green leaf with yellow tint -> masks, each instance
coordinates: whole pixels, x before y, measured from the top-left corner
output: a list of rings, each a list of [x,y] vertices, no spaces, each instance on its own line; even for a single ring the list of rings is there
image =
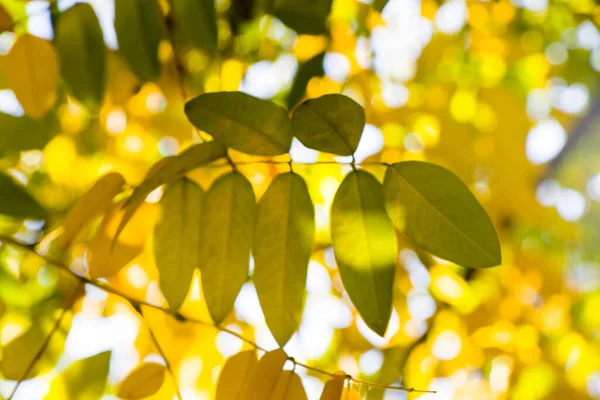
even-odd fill
[[[117,172],[110,172],[97,180],[94,184],[77,202],[65,219],[64,225],[65,230],[62,236],[63,247],[68,247],[76,237],[79,232],[97,216],[105,213],[112,204],[112,200],[122,189],[125,181],[122,175]]]
[[[332,0],[270,0],[270,13],[276,17],[286,25],[300,34],[309,34],[314,35],[327,33],[327,19],[331,10]]]
[[[104,391],[108,375],[111,355],[110,350],[75,362],[62,372],[61,376],[64,381],[68,397],[66,398],[73,399],[77,398],[84,399],[100,399]]]
[[[335,376],[328,380],[325,384],[321,395],[320,400],[342,400],[342,395],[346,378],[346,374],[342,371],[340,371],[335,374]]]
[[[161,210],[159,218],[154,231],[154,251],[156,262],[160,277],[159,282],[160,287],[171,308],[178,309],[183,303],[191,285],[195,269],[201,265],[199,256],[201,213],[204,197],[204,193],[201,187],[194,182],[186,178],[182,178],[172,184],[168,185],[159,203]]]
[[[292,124],[295,135],[304,146],[321,151],[341,155],[349,156],[355,152],[361,137],[365,124],[365,114],[363,108],[353,100],[348,97],[337,94],[329,94],[318,98],[306,100],[295,109],[292,116]]]
[[[283,349],[277,349],[266,353],[261,357],[255,370],[251,377],[249,382],[243,395],[242,400],[270,399],[275,389],[283,370],[284,365],[288,357]]]
[[[430,163],[414,161],[395,163],[387,169],[384,184],[384,192],[387,211],[397,229],[405,234],[423,249],[437,256],[466,267],[477,268],[496,266],[501,263],[501,255],[499,241],[492,223],[486,212],[464,183],[450,171]]]
[[[134,73],[144,81],[155,81],[160,75],[161,66],[158,57],[158,49],[163,33],[163,23],[159,3],[155,1],[135,0],[117,0],[115,4],[115,21],[114,25],[120,51]]]
[[[191,123],[199,129],[208,133],[226,146],[248,154],[268,156],[273,156],[286,153],[290,148],[293,134],[291,124],[285,109],[272,102],[256,98],[241,92],[218,92],[202,94],[186,103],[185,110],[187,116]]]
[[[286,370],[281,373],[281,374],[274,390],[269,400],[307,400],[307,395],[303,387],[301,378],[298,374],[292,371]]]
[[[133,400],[146,398],[156,393],[160,388],[164,382],[165,370],[165,366],[157,363],[148,362],[142,364],[129,373],[125,379],[121,384],[118,391],[118,395],[120,398]]]
[[[202,213],[202,239],[200,243],[201,277],[204,294],[208,309],[214,322],[218,323],[222,322],[232,309],[237,296],[248,276],[250,255],[256,210],[256,202],[252,186],[246,178],[238,172],[233,172],[219,178],[211,187],[205,197]]]
[[[397,247],[394,229],[385,210],[382,187],[375,177],[365,171],[358,170],[349,173],[342,182],[334,198],[331,210],[331,224],[332,246],[343,284],[350,298],[368,327],[381,336],[385,334],[392,311],[393,289],[396,265]]]
[[[228,358],[220,373],[216,389],[216,395],[215,400],[234,400],[241,399],[241,395],[245,392],[248,385],[258,365],[257,355],[255,351],[243,351]]]
[[[214,0],[172,0],[173,9],[177,23],[182,27],[190,41],[196,46],[208,53],[214,53],[217,49],[218,39]]]
[[[43,346],[47,333],[44,332],[38,324],[32,326],[29,330],[3,346],[2,355],[0,362],[0,369],[5,379],[14,380],[18,380],[32,377],[40,373],[39,368],[35,368],[29,371],[27,378],[25,375],[29,366],[39,350]]]
[[[98,20],[91,6],[86,3],[77,3],[59,16],[55,37],[55,45],[58,51],[61,67],[61,74],[71,93],[75,98],[91,111],[97,111],[102,104],[105,90],[106,68],[106,53],[102,31]]]
[[[59,63],[58,56],[54,47],[49,41],[27,34],[17,38],[6,58],[4,64],[4,69],[8,86],[15,94],[25,113],[32,118],[39,118],[46,114],[55,103],[57,96],[56,92],[59,80]]]
[[[27,192],[25,188],[15,182],[12,178],[0,172],[0,214],[3,214],[18,218],[44,219],[46,214],[46,213],[42,206]]]
[[[277,175],[260,201],[253,250],[255,265],[253,278],[267,325],[280,346],[284,346],[297,329],[301,318],[308,265],[311,253],[315,231],[314,208],[306,184],[300,175],[291,172]]]

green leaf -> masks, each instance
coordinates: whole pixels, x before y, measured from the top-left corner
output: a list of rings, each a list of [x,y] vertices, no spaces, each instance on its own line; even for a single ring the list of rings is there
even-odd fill
[[[283,371],[284,365],[288,358],[286,352],[282,349],[277,349],[266,353],[261,357],[245,391],[242,400],[270,399],[276,387],[278,381]]]
[[[166,189],[159,203],[162,214],[155,228],[154,237],[154,251],[156,263],[160,278],[159,283],[161,289],[171,308],[178,309],[183,303],[191,285],[195,268],[200,266],[199,252],[201,212],[204,195],[203,189],[191,180],[184,178],[169,185]]]
[[[392,311],[393,290],[397,253],[397,244],[394,230],[385,209],[381,184],[370,173],[363,171],[353,171],[347,175],[341,184],[334,198],[331,211],[331,231],[334,254],[344,286],[350,298],[368,327],[381,336],[385,334]]]
[[[120,50],[133,72],[144,81],[155,81],[160,75],[161,66],[158,57],[158,47],[163,34],[163,28],[162,15],[157,1],[135,0],[117,0],[115,4],[115,30]]]
[[[67,398],[73,399],[77,398],[84,399],[99,399],[102,397],[108,376],[111,352],[107,351],[98,354],[88,358],[77,361],[69,366],[61,375],[64,380],[68,396]]]
[[[286,153],[290,149],[292,138],[292,127],[285,109],[269,101],[258,99],[242,92],[219,92],[203,94],[186,103],[185,110],[188,118],[195,127],[208,133],[228,147],[253,155],[273,156]]]
[[[216,53],[218,40],[215,9],[213,0],[173,0],[172,3],[175,16],[176,22],[182,26],[187,36],[194,45],[209,53]]]
[[[248,180],[241,174],[237,172],[232,172],[215,181],[205,197],[202,213],[202,240],[200,244],[201,276],[204,294],[208,309],[214,322],[221,323],[233,308],[237,295],[248,277],[250,253],[256,210],[256,202],[252,186]]]
[[[432,254],[464,266],[474,268],[489,267],[501,264],[501,252],[498,238],[490,219],[475,197],[463,183],[451,171],[430,163],[411,161],[393,164],[387,170],[384,182],[384,188],[386,207],[389,215],[397,229],[405,234],[419,246]]]
[[[307,147],[317,150],[335,154],[348,156],[354,153],[360,140],[365,124],[365,114],[363,108],[353,100],[345,96],[337,94],[329,94],[318,98],[305,101],[294,110],[292,117],[292,124],[295,136]]]
[[[42,206],[20,185],[15,182],[12,178],[0,172],[0,193],[2,194],[0,197],[0,214],[5,214],[17,218],[44,219],[46,213]]]
[[[59,55],[61,67],[61,75],[75,98],[90,110],[95,111],[99,109],[102,103],[105,90],[106,68],[106,56],[103,35],[97,18],[91,6],[86,3],[77,3],[60,15],[56,29],[55,42]]]
[[[145,362],[130,372],[120,386],[118,392],[118,397],[125,399],[142,399],[153,395],[160,389],[164,381],[165,370],[165,366],[161,364],[150,362]]]
[[[150,170],[141,185],[136,188],[125,204],[125,212],[123,217],[116,232],[114,241],[116,241],[124,228],[139,207],[144,201],[149,194],[163,184],[172,182],[194,169],[223,157],[226,155],[226,149],[220,144],[216,142],[197,143],[176,156],[167,157],[157,162]]]
[[[4,113],[0,113],[0,125],[2,128],[2,134],[0,134],[0,155],[12,153],[17,153],[21,151],[33,149],[42,149],[56,134],[58,130],[58,124],[55,113],[51,111],[40,119],[34,119],[26,116],[20,117],[15,117]]]
[[[374,0],[372,4],[373,8],[374,9],[378,12],[381,13],[387,4],[389,0]]]
[[[241,394],[244,393],[258,364],[256,353],[255,351],[244,351],[229,357],[220,373],[216,389],[215,400],[235,400],[240,399]]]
[[[287,108],[292,109],[304,96],[306,92],[306,88],[310,80],[314,77],[319,77],[324,75],[324,70],[323,65],[325,53],[324,52],[318,54],[309,60],[300,65],[297,72],[288,96],[286,100]]]
[[[332,0],[271,0],[270,13],[276,17],[286,25],[300,34],[312,34],[310,35],[324,34],[328,32],[327,25],[327,19],[331,10]]]
[[[0,363],[0,368],[5,379],[14,380],[24,379],[28,377],[30,378],[40,373],[39,368],[33,368],[25,378],[25,374],[29,366],[46,339],[47,333],[43,332],[40,326],[36,324],[31,327],[28,331],[14,339],[3,347],[3,354]]]
[[[302,312],[308,265],[311,253],[315,231],[314,208],[305,182],[299,175],[290,172],[279,175],[272,182],[260,201],[253,250],[255,265],[253,277],[260,303],[264,313],[267,325],[280,346],[284,345],[298,328]]]

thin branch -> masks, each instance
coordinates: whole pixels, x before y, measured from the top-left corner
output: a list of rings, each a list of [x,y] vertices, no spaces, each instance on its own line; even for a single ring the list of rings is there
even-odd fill
[[[23,243],[18,241],[11,237],[4,236],[0,236],[0,242],[14,246],[30,252],[43,260],[50,265],[52,265],[78,279],[83,283],[87,283],[107,292],[118,296],[127,301],[137,310],[141,313],[141,306],[149,307],[160,311],[171,316],[177,320],[183,322],[195,323],[200,325],[209,326],[238,338],[248,344],[259,350],[266,352],[267,350],[249,339],[236,332],[218,324],[182,315],[179,311],[169,308],[150,303],[146,301],[133,298],[117,289],[103,282],[78,275],[62,262],[48,258],[44,255],[37,252],[34,245]],[[347,375],[346,380],[368,386],[391,390],[421,393],[437,393],[434,391],[428,391],[411,388],[407,388],[400,386],[388,386],[360,380]],[[332,377],[337,375],[330,372],[298,362],[292,357],[288,358],[297,366]],[[167,363],[167,367],[173,376],[170,366],[148,323],[147,325],[151,336],[157,348]],[[286,164],[289,162],[285,161],[280,163]]]
[[[80,293],[83,287],[83,282],[78,282],[73,292],[66,302],[59,316],[55,322],[53,327],[48,335],[29,364],[22,376],[20,377],[7,400],[11,400],[16,393],[20,385],[28,376],[36,364],[41,358],[55,333],[58,331],[62,321],[67,313],[72,307],[76,299]]]

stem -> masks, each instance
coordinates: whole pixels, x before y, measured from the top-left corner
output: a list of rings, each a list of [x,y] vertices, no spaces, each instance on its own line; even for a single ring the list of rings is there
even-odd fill
[[[79,280],[81,284],[86,283],[94,286],[109,293],[116,295],[127,301],[137,310],[141,313],[141,306],[149,307],[160,311],[171,316],[177,320],[183,322],[195,323],[201,325],[210,326],[220,331],[225,332],[241,340],[257,349],[267,352],[267,350],[249,339],[236,332],[218,324],[189,317],[183,315],[176,310],[164,307],[141,300],[133,298],[117,289],[100,281],[81,276],[72,271],[68,266],[59,261],[51,259],[39,253],[35,250],[35,246],[17,241],[11,237],[4,236],[0,236],[0,242],[17,247],[32,253],[51,265]],[[427,393],[437,393],[434,391],[419,390],[412,388],[407,388],[400,386],[388,386],[364,381],[356,379],[348,375],[346,379],[363,385],[385,389],[410,392]],[[336,374],[298,362],[294,358],[289,358],[295,365],[300,366],[306,369],[333,377]],[[146,321],[152,339],[161,355],[165,360],[169,371],[173,376],[171,367],[147,322]],[[176,382],[175,383],[177,391],[180,392]],[[63,310],[62,317],[66,311]],[[56,330],[59,324],[59,322],[55,328]],[[282,162],[287,164],[287,161]]]

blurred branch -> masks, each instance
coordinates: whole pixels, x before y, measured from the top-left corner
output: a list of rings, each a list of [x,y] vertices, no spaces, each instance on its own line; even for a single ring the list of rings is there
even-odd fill
[[[34,244],[29,244],[20,242],[9,236],[0,236],[0,242],[17,247],[36,255],[50,265],[52,265],[84,283],[92,285],[109,293],[116,295],[129,302],[136,310],[141,311],[142,306],[153,308],[171,316],[181,322],[189,322],[211,327],[234,336],[257,349],[263,351],[269,351],[251,340],[244,337],[238,333],[220,325],[211,322],[184,316],[176,310],[150,303],[146,301],[133,298],[117,289],[107,284],[97,280],[78,275],[65,264],[60,261],[52,259],[36,251]],[[400,386],[387,386],[360,380],[347,374],[346,379],[360,384],[384,389],[420,393],[436,393],[435,391],[421,390],[413,388],[408,388]],[[333,373],[310,366],[297,361],[292,357],[288,358],[295,366],[299,366],[331,377],[338,376]],[[157,341],[148,325],[149,330],[153,340],[159,351],[167,364],[167,368],[171,371],[169,364]],[[281,164],[289,164],[286,161]]]
[[[84,286],[83,282],[78,282],[73,292],[66,302],[64,307],[50,332],[33,358],[23,374],[19,379],[11,393],[8,397],[8,400],[11,400],[18,390],[20,385],[27,377],[33,369],[36,364],[41,358],[49,344],[53,336],[58,330],[62,321],[67,313],[72,307],[75,301],[81,292]]]

